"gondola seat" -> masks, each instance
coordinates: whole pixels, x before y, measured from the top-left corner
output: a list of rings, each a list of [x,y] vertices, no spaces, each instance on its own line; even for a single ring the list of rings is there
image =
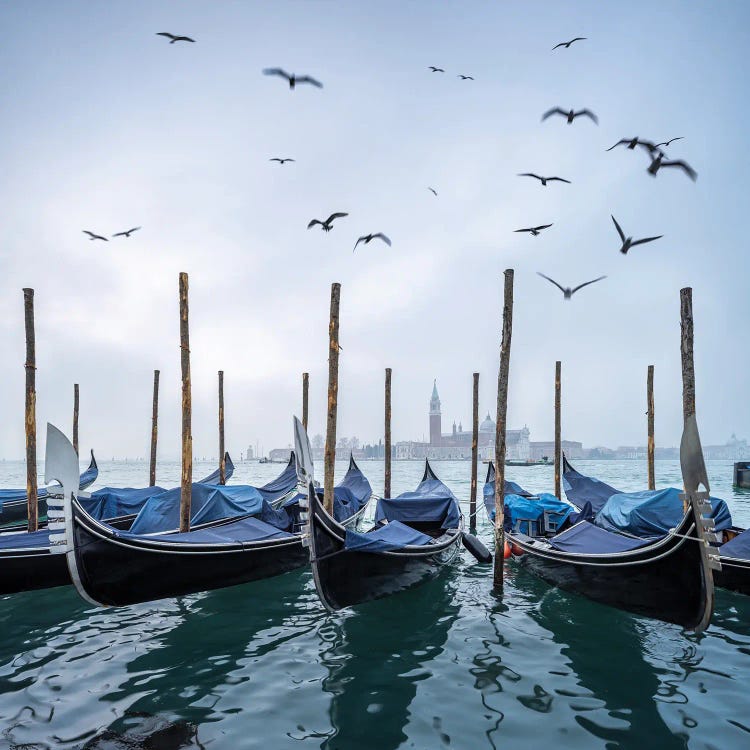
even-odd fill
[[[345,542],[345,549],[351,550],[379,552],[397,549],[402,549],[407,546],[421,546],[433,543],[433,538],[399,521],[395,520],[381,526],[375,527],[367,533],[360,533],[347,528]]]

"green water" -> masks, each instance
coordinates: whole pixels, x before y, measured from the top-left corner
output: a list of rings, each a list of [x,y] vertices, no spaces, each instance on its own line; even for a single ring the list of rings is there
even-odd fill
[[[331,616],[318,603],[310,573],[304,570],[256,584],[120,609],[102,610],[84,603],[70,587],[0,598],[0,747],[37,748],[283,748],[322,747],[331,750],[387,748],[746,748],[750,746],[750,599],[719,590],[714,621],[704,636],[688,636],[675,627],[628,615],[551,588],[510,562],[502,599],[491,593],[491,566],[479,566],[464,552],[458,564],[434,581],[414,591]],[[635,462],[582,462],[579,468],[625,490],[644,487],[643,466]],[[714,494],[726,498],[738,523],[750,523],[750,493],[732,492],[730,462],[708,462]],[[100,464],[102,484],[142,484],[147,472],[143,464]],[[468,463],[439,461],[434,468],[462,499],[468,496]],[[509,476],[531,490],[550,490],[551,468],[514,468]],[[243,464],[232,481],[262,481],[280,472],[280,465]],[[419,463],[394,463],[394,490],[412,488],[422,471]],[[0,463],[0,486],[19,485],[22,466]],[[658,462],[659,485],[680,483],[677,463]],[[376,490],[382,486],[382,464],[361,463]],[[178,479],[179,466],[167,464],[158,480],[164,485]],[[489,541],[489,528],[481,515],[480,536]]]

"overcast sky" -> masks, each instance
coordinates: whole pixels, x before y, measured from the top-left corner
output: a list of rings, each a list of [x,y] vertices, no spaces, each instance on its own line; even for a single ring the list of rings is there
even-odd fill
[[[646,368],[656,364],[656,443],[674,446],[680,434],[679,288],[693,286],[698,417],[704,444],[750,434],[747,231],[747,51],[750,47],[750,3],[736,2],[532,2],[202,2],[17,0],[0,4],[0,193],[3,237],[0,246],[0,457],[23,456],[23,286],[36,289],[38,422],[41,438],[48,419],[70,432],[73,382],[81,386],[81,443],[105,457],[148,454],[153,369],[162,370],[160,456],[179,453],[178,272],[190,273],[194,447],[197,455],[216,455],[216,370],[225,370],[227,445],[235,455],[258,440],[268,449],[291,441],[291,415],[301,411],[301,372],[311,372],[311,433],[324,431],[330,283],[342,282],[339,434],[376,442],[382,434],[383,369],[393,367],[393,439],[419,439],[428,433],[428,400],[437,377],[446,431],[454,418],[470,428],[472,371],[481,372],[481,412],[495,411],[503,268],[516,272],[509,426],[529,426],[532,440],[552,439],[554,361],[563,361],[563,436],[591,446],[645,443]],[[674,169],[649,177],[645,151],[604,150],[623,136],[660,140],[682,135],[668,153],[687,160],[700,173],[696,184]],[[260,74],[269,65],[316,76],[326,87],[289,89],[283,80]],[[554,106],[591,108],[601,119],[598,127],[587,119],[539,121],[543,111]],[[605,274],[609,277],[568,300],[534,272],[541,271],[569,286]],[[621,256],[611,212],[629,235],[665,237]],[[90,243],[82,229],[108,234],[142,225],[132,238]],[[392,237],[393,247],[374,242],[351,253],[357,236],[379,230]],[[305,225],[334,211],[349,212],[328,234]],[[517,172],[566,176],[572,183],[543,186]],[[555,222],[541,237],[513,233],[518,227]],[[198,42],[169,44],[159,31],[190,35]],[[569,49],[550,50],[554,43],[586,36]],[[283,166],[267,161],[276,155],[297,159]]]

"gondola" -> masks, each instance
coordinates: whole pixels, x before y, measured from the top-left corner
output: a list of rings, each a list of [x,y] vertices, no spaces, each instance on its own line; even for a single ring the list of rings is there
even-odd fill
[[[712,527],[710,521],[701,514],[706,509],[695,499],[698,485],[692,478],[699,476],[703,485],[708,488],[695,419],[687,420],[683,441],[683,475],[690,503],[680,523],[663,536],[649,539],[635,538],[601,528],[587,520],[579,520],[571,525],[552,523],[545,512],[541,518],[525,518],[513,512],[514,496],[506,498],[506,537],[516,551],[521,564],[548,582],[562,589],[585,596],[595,601],[637,614],[677,624],[689,630],[700,631],[708,625],[713,608],[713,579],[707,546],[708,532]],[[561,516],[570,515],[571,507],[557,500],[561,507],[557,509]],[[530,500],[519,497],[521,507]],[[695,456],[701,457],[696,468]]]
[[[50,532],[45,521],[41,529],[30,533],[24,530],[8,530],[0,532],[0,595],[67,585],[71,583],[70,572],[63,556],[49,554]],[[114,528],[127,530],[147,502],[152,498],[169,491],[157,486],[142,488],[102,488],[78,500],[88,515]],[[279,481],[284,477],[283,486],[287,487],[287,494],[296,484],[289,486],[288,466],[282,475],[272,482],[279,490],[283,484]],[[225,456],[227,480],[231,477],[235,468],[228,452]],[[210,481],[219,479],[217,470],[201,480],[198,484],[205,485]],[[45,489],[45,498],[49,492]]]
[[[27,489],[0,489],[0,527],[23,525],[27,523]],[[79,477],[79,490],[83,491],[96,481],[98,477],[98,467],[92,449],[89,467]],[[47,489],[42,487],[37,491],[39,517],[43,518],[46,514],[46,505]]]
[[[721,570],[714,571],[714,583],[719,587],[750,595],[750,530],[732,525],[730,515],[728,523],[716,524],[717,530],[721,538],[717,548],[721,564]],[[627,494],[595,478],[584,475],[576,471],[564,455],[563,458],[563,484],[568,501],[581,510],[589,503],[593,514],[603,510],[608,501],[615,495]],[[640,493],[646,498],[664,490]],[[714,500],[714,508],[718,505],[720,501]]]
[[[456,556],[462,538],[463,520],[458,501],[451,491],[440,481],[426,460],[424,475],[416,489],[393,498],[378,499],[375,517],[375,526],[365,534],[346,528],[329,515],[317,494],[310,498],[309,523],[310,558],[316,587],[320,598],[326,608],[333,611],[390,595],[408,589],[434,577]]]
[[[52,525],[50,554],[67,558],[70,575],[79,593],[88,601],[103,606],[120,606],[225,587],[278,575],[306,564],[309,555],[302,545],[299,502],[274,509],[256,488],[239,486],[215,487],[206,490],[206,499],[198,511],[204,515],[189,532],[122,531],[90,517],[73,492],[56,501],[58,518]],[[344,506],[348,524],[355,524],[364,511],[372,490],[352,458],[347,474],[339,487],[339,505]],[[55,474],[64,474],[70,459],[70,442],[51,424],[48,428],[48,465]],[[167,505],[153,502],[164,496],[150,499],[132,525],[135,530],[150,513],[153,521]],[[234,509],[240,506],[244,513],[233,517],[219,517],[222,508]],[[350,490],[353,486],[359,490],[357,496]],[[354,501],[358,506],[353,512],[350,506]],[[198,486],[193,484],[193,492],[198,495]]]
[[[489,462],[485,483],[483,489],[483,502],[488,519],[493,523],[495,518],[495,489],[496,473],[493,460]],[[504,495],[516,495],[522,497],[533,497],[532,493],[528,492],[515,482],[504,479]]]

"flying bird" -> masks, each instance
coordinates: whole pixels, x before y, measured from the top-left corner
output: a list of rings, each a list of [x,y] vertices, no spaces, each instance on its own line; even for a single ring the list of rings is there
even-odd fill
[[[139,227],[135,227],[125,231],[116,233],[111,236],[115,237],[119,237],[123,236],[127,238],[129,238],[132,233],[137,231],[141,229],[140,225]]]
[[[93,241],[93,240],[97,240],[108,241],[107,237],[102,236],[88,230],[82,230],[85,234],[89,235],[89,239]]]
[[[555,107],[544,113],[541,119],[544,121],[555,113],[567,118],[567,123],[571,124],[577,116],[588,116],[594,123],[598,124],[598,117],[593,112],[588,109],[584,109],[577,111],[571,109],[567,111],[559,107]]]
[[[186,36],[176,35],[166,32],[159,32],[155,34],[171,39],[170,40],[169,44],[174,44],[175,42],[182,41],[194,43],[196,41],[191,38]]]
[[[534,173],[519,173],[518,176],[526,176],[534,178],[540,180],[542,186],[547,186],[548,181],[558,181],[563,182],[569,184],[573,184],[569,180],[562,178],[554,176],[548,177],[543,177],[538,175]]]
[[[436,197],[438,195],[437,191],[433,188],[431,187],[426,188],[433,193]]]
[[[275,157],[268,160],[277,162],[281,165],[282,165],[287,162],[295,162],[295,159],[291,158],[283,158]]]
[[[554,224],[551,223],[546,225],[540,225],[535,227],[519,229],[514,231],[517,233],[522,232],[527,232],[534,236],[538,236],[542,230],[550,227]]]
[[[569,288],[564,287],[549,277],[539,272],[536,273],[542,277],[552,283],[562,291],[566,300],[571,298],[573,294],[582,288],[606,278],[606,276],[601,276],[597,278],[579,285],[573,288]]]
[[[684,139],[684,137],[676,137],[664,142],[660,142],[662,143],[655,144],[655,148],[662,146],[668,147],[671,143],[677,140]]]
[[[308,83],[322,89],[324,85],[310,76],[297,76],[294,74],[290,74],[280,68],[267,68],[263,70],[263,74],[269,76],[273,75],[281,77],[288,81],[290,89],[294,89],[297,84]]]
[[[587,39],[588,38],[582,37],[577,37],[567,42],[563,42],[556,45],[552,48],[553,51],[558,48],[561,47],[569,48],[574,42]]]
[[[308,229],[312,227],[317,224],[321,225],[322,230],[327,232],[331,231],[332,227],[332,223],[335,219],[348,216],[348,213],[344,212],[337,212],[332,214],[324,221],[316,219],[312,219],[307,226]]]
[[[612,219],[623,244],[620,249],[620,253],[627,254],[630,248],[634,246],[650,242],[659,239],[663,235],[641,239],[634,241],[632,237],[626,237],[620,226],[612,214],[611,216]]]
[[[641,141],[638,136],[631,139],[624,138],[620,140],[611,147],[605,150],[610,151],[620,145],[627,144],[627,149],[633,150],[639,145],[645,147],[650,150],[654,148],[653,143],[646,141]]]
[[[655,177],[660,169],[664,167],[674,167],[682,169],[685,173],[692,181],[696,181],[697,177],[697,172],[688,164],[682,160],[664,160],[665,155],[663,151],[657,150],[657,155],[653,157],[650,165],[647,170],[649,174]]]
[[[365,244],[369,244],[372,240],[377,238],[381,239],[384,243],[390,246],[392,245],[391,240],[387,236],[382,233],[375,233],[359,237],[353,249],[353,253],[355,251],[357,246],[362,242]]]
[[[445,71],[444,69],[437,67],[433,66],[429,66],[429,70],[434,73],[435,72],[439,72],[444,73]]]
[[[457,77],[461,78],[463,80],[472,80],[473,82],[474,78],[472,76],[460,74]]]

